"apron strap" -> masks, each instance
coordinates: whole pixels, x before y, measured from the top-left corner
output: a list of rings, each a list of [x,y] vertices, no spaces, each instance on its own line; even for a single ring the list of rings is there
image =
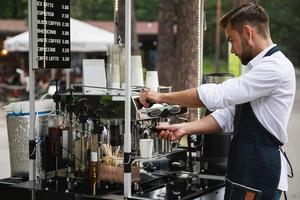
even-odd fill
[[[282,149],[280,146],[279,149],[284,156],[284,157],[286,160],[289,166],[291,174],[288,174],[289,179],[290,178],[293,178],[294,176],[294,174],[292,166],[286,154]],[[284,197],[285,200],[288,200],[286,192],[287,191],[283,191]]]
[[[271,137],[275,142],[276,143],[279,145],[279,148],[281,152],[284,156],[284,157],[286,160],[289,166],[291,174],[288,174],[289,179],[290,178],[293,178],[294,175],[292,166],[286,154],[282,149],[281,147],[283,144],[276,138],[272,135],[274,137]],[[276,46],[275,46],[269,50],[264,56],[265,57],[270,56],[275,53],[275,52],[280,51],[278,47]],[[287,200],[287,198],[286,191],[283,191],[285,200]]]
[[[265,57],[270,56],[278,51],[280,51],[280,50],[277,45],[273,47],[263,56]]]
[[[286,154],[282,149],[280,146],[279,149],[284,156],[284,157],[286,160],[289,166],[291,174],[288,174],[289,179],[290,178],[293,178],[294,176],[294,174],[292,166]]]
[[[282,192],[284,193],[284,196],[285,200],[287,200],[287,198],[286,191]]]

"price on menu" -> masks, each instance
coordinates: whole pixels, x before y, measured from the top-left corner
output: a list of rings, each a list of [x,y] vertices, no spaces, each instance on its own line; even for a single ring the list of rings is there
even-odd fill
[[[70,68],[71,61],[70,58],[70,43],[70,0],[37,0],[37,32],[38,68]]]

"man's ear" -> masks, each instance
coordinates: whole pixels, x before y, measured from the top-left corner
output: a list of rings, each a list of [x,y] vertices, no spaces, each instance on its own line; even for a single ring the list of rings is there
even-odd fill
[[[251,40],[253,36],[253,28],[251,26],[247,25],[244,26],[244,31],[245,37],[249,40]]]

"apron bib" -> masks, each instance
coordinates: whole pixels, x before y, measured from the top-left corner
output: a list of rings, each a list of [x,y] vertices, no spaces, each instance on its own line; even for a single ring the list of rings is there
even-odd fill
[[[228,158],[228,164],[226,180],[225,200],[241,200],[245,199],[266,200],[270,200],[274,199],[278,186],[280,178],[281,167],[280,148],[283,144],[268,131],[261,124],[253,112],[250,102],[239,105],[236,105],[234,124],[234,135],[230,147]],[[280,50],[275,46],[267,52],[265,56],[269,56]]]

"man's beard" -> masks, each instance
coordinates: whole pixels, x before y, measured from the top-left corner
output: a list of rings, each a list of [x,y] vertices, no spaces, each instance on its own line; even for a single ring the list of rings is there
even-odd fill
[[[240,56],[241,63],[244,65],[247,65],[254,57],[252,52],[252,48],[244,37],[241,37],[242,52]]]

